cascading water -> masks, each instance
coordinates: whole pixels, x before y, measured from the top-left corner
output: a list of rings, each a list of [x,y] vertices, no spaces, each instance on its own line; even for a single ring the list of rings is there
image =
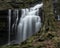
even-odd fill
[[[43,3],[39,4],[37,4],[37,5],[29,9],[28,8],[24,9],[21,9],[22,13],[19,24],[18,23],[18,27],[16,39],[16,43],[18,43],[19,45],[19,43],[24,41],[35,33],[38,32],[41,26],[41,18],[39,16],[39,7],[40,9],[43,5]]]
[[[15,36],[16,34],[15,34],[17,32],[17,26],[18,24],[17,23],[18,23],[19,10],[18,9],[16,9],[13,11],[13,15],[12,15],[12,10],[11,9],[9,9],[9,16],[8,16],[8,19],[9,19],[8,45],[10,45],[12,42],[14,42],[15,39]],[[12,16],[14,16],[14,21],[12,25],[12,20],[11,19],[12,19]],[[12,34],[14,33],[15,35]],[[13,31],[14,29],[15,31]],[[12,32],[14,32],[12,33]],[[13,37],[14,36],[14,38]],[[12,26],[12,27],[11,27]],[[13,36],[12,35],[13,35]]]
[[[10,32],[11,28],[10,30],[11,24],[11,9],[9,9],[9,29],[8,38],[8,42],[10,45]]]

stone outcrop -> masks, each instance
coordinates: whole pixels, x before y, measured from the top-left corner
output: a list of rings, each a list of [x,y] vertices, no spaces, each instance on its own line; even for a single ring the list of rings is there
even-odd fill
[[[32,6],[37,3],[41,1],[42,0],[0,0],[0,10],[12,9],[17,8],[27,8]]]

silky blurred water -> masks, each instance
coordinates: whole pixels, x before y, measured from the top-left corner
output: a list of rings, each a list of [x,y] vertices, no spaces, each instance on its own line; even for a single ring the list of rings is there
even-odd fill
[[[41,19],[39,15],[39,7],[40,9],[43,5],[43,3],[39,4],[38,4],[33,7],[24,9],[21,9],[22,13],[18,26],[17,31],[16,39],[16,43],[18,43],[19,45],[19,43],[24,41],[28,38],[32,36],[34,33],[38,32],[41,27]]]

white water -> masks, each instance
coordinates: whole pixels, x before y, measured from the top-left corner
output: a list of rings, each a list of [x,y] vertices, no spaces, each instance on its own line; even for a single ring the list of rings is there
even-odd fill
[[[10,43],[10,32],[11,28],[10,30],[11,22],[11,9],[9,9],[9,18],[8,16],[9,20],[9,27],[8,38],[8,46]]]
[[[43,3],[39,4],[36,5],[36,6],[29,8],[31,9],[25,8],[27,9],[21,9],[22,13],[19,24],[18,25],[18,29],[16,39],[16,43],[18,43],[19,45],[19,43],[24,41],[35,33],[38,32],[41,26],[41,18],[39,16],[39,7],[40,9],[43,5]]]
[[[60,15],[58,15],[58,20],[60,20]]]

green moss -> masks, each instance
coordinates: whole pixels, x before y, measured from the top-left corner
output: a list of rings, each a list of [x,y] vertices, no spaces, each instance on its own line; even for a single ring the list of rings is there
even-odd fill
[[[37,0],[15,0],[17,1],[13,0],[13,3],[12,0],[2,0],[4,1],[0,0],[0,10],[10,9],[17,8],[29,8],[31,3],[32,4],[33,4],[37,2]],[[15,4],[18,3],[20,4]],[[9,3],[10,2],[12,3]],[[17,3],[14,3],[15,2]]]

